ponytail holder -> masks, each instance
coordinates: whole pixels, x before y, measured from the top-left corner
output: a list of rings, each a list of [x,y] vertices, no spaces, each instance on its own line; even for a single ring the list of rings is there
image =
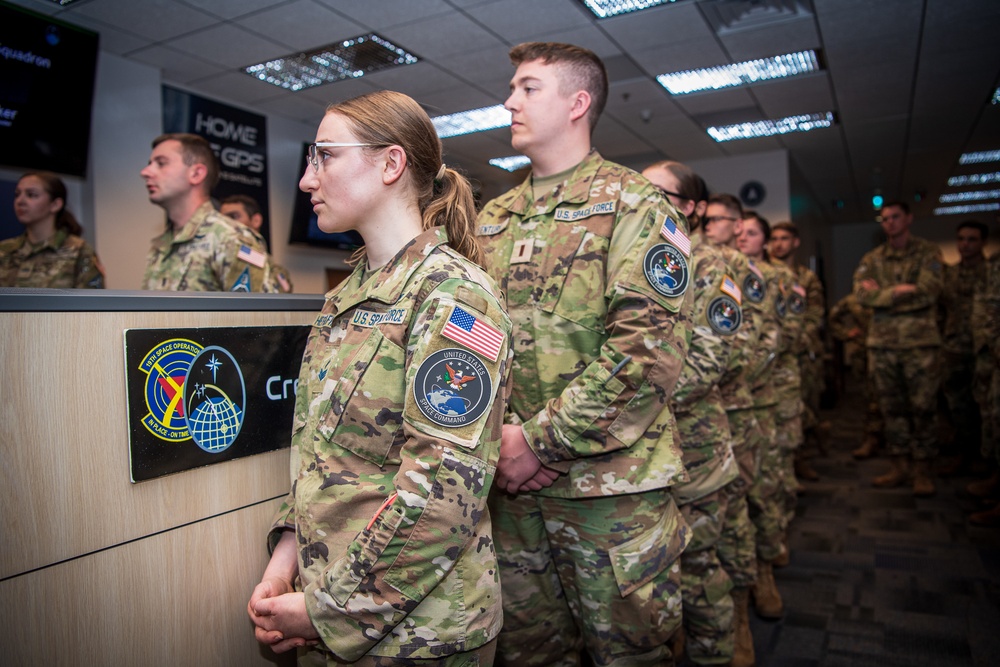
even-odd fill
[[[442,164],[439,169],[434,179],[436,181],[441,181],[445,175],[446,169],[446,164],[442,162]]]

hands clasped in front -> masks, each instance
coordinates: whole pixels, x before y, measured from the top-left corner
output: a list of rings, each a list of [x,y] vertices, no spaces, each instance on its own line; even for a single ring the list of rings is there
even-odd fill
[[[561,473],[544,465],[530,448],[519,425],[504,424],[502,432],[500,452],[495,483],[498,487],[512,494],[527,491],[537,491],[551,485]]]
[[[281,653],[307,645],[317,645],[319,636],[311,622],[306,608],[304,594],[295,591],[290,581],[273,577],[263,579],[254,589],[247,608],[249,616],[255,626],[255,637],[260,643],[270,646],[275,653]]]

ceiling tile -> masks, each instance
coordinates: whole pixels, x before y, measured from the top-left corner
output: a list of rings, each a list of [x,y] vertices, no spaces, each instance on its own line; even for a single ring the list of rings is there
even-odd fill
[[[170,40],[167,45],[177,50],[188,53],[197,53],[204,59],[218,64],[223,67],[239,68],[287,54],[283,45],[263,39],[233,24],[218,24],[210,28]]]
[[[307,51],[346,39],[365,34],[369,31],[360,24],[350,20],[311,0],[296,0],[291,3],[239,19],[237,24],[257,34],[279,43],[291,52]],[[275,51],[272,56],[287,55]]]
[[[71,7],[67,14],[77,14],[96,19],[126,32],[133,33],[155,41],[165,40],[210,26],[216,21],[213,17],[198,9],[169,0],[101,0],[96,2],[89,2]]]
[[[152,46],[129,54],[128,58],[161,68],[164,80],[185,83],[223,72],[223,68],[187,54],[164,46]]]
[[[558,2],[538,2],[534,0],[509,0],[503,3],[493,3],[472,7],[466,10],[470,17],[511,44],[534,40],[538,36],[577,27],[591,26],[590,12],[581,5],[572,1],[562,0]]]
[[[418,56],[434,60],[444,60],[484,48],[490,49],[505,46],[500,39],[461,14],[453,13],[412,23],[385,30],[383,36]]]
[[[450,13],[453,9],[443,0],[379,0],[375,3],[355,0],[316,0],[316,1],[369,28],[377,31]]]

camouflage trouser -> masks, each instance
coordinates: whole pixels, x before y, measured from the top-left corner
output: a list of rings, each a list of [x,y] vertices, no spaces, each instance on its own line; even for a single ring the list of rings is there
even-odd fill
[[[936,412],[940,373],[939,347],[924,347],[905,349],[869,348],[869,367],[874,380],[885,427],[885,436],[890,456],[908,456],[915,460],[927,460],[935,457],[937,448]]]
[[[756,581],[757,571],[754,531],[748,512],[747,497],[751,485],[756,478],[759,466],[759,445],[763,434],[752,409],[727,411],[733,436],[733,452],[740,470],[740,476],[720,491],[726,502],[725,521],[717,548],[718,555],[723,567],[736,587],[749,587]]]
[[[397,656],[388,657],[384,656],[365,656],[357,661],[349,663],[343,663],[331,660],[324,654],[314,650],[310,651],[299,650],[298,667],[329,667],[333,665],[349,665],[353,667],[489,667],[494,664],[494,658],[497,646],[497,640],[495,639],[476,649],[452,654],[444,657],[427,659],[402,658]]]
[[[732,588],[732,582],[721,565],[716,547],[721,535],[726,507],[726,498],[719,490],[681,506],[681,511],[691,530],[691,540],[681,557],[683,605],[683,620],[686,637],[686,653],[691,662],[702,665],[727,664],[732,660],[734,647],[733,626],[733,602],[729,592]]]
[[[804,431],[814,429],[819,422],[819,418],[821,398],[825,382],[823,355],[807,352],[799,355],[800,381],[800,387],[803,406],[803,413],[802,418]]]
[[[991,432],[990,451],[984,451],[984,456],[989,460],[990,455],[999,466],[1000,464],[1000,442],[997,441],[1000,436],[1000,369],[995,368],[991,376],[991,388],[989,400],[990,405],[989,414],[989,420],[991,423],[990,434]]]
[[[954,438],[949,453],[956,456],[963,455],[978,451],[981,431],[980,411],[973,393],[975,370],[975,355],[952,352],[943,352],[944,372],[942,380],[942,388],[948,407],[950,421],[953,427]]]
[[[780,556],[782,539],[784,510],[783,482],[784,470],[782,458],[783,453],[778,446],[774,410],[773,406],[753,409],[757,419],[765,435],[765,443],[758,473],[750,489],[748,497],[748,511],[755,531],[756,555],[760,560],[771,561]]]
[[[667,489],[629,495],[576,499],[558,499],[529,493],[512,496],[497,492],[490,497],[503,598],[504,624],[498,643],[498,664],[514,667],[533,665],[579,665],[581,648],[585,646],[595,667],[669,664],[673,661],[668,643],[680,628],[682,611],[680,555],[691,533]]]
[[[864,429],[864,434],[875,438],[881,443],[884,439],[884,424],[878,400],[878,396],[874,376],[868,373],[864,378],[865,382],[866,411]]]
[[[993,388],[996,362],[988,349],[982,349],[975,357],[972,393],[980,409],[981,417],[981,429],[980,452],[985,460],[992,460],[996,455],[1000,461],[1000,446],[996,424],[998,418],[996,402],[1000,397],[996,396]]]

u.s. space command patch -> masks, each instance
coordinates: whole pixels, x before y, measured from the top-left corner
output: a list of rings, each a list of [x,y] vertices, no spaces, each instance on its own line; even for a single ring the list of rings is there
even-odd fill
[[[476,421],[491,407],[493,394],[492,380],[486,367],[475,354],[456,348],[446,348],[432,353],[418,367],[414,383],[414,398],[421,413],[434,424],[450,428],[458,428]]]
[[[656,291],[665,296],[671,298],[684,294],[688,286],[690,278],[688,264],[682,252],[672,245],[667,243],[661,243],[650,248],[644,259],[643,266],[644,273],[649,283]]]
[[[720,334],[727,335],[735,333],[740,327],[742,320],[741,308],[731,296],[723,294],[711,300],[706,312],[707,318],[712,329]]]

